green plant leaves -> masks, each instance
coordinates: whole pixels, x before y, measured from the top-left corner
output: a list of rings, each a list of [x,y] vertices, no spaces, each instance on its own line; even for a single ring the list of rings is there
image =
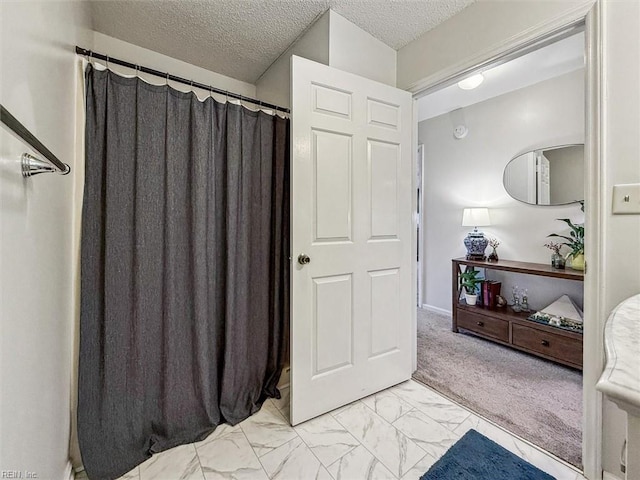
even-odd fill
[[[571,249],[569,256],[574,256],[584,253],[584,224],[575,224],[569,219],[563,218],[557,220],[565,222],[571,230],[569,233],[570,237],[553,233],[548,235],[547,237],[557,237],[567,240],[561,243],[567,246]]]
[[[466,289],[467,293],[471,294],[475,293],[477,285],[482,282],[482,279],[476,278],[480,271],[473,269],[471,270],[467,270],[459,274],[460,285]]]

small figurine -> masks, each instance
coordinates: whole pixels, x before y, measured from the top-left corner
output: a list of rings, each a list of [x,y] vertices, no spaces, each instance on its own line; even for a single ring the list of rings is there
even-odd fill
[[[553,326],[560,327],[561,325],[561,319],[556,317],[551,317],[548,323]]]
[[[518,288],[519,287],[515,286],[512,289],[513,302],[512,306],[512,310],[517,313],[521,312],[522,308],[521,306]]]
[[[528,290],[524,289],[522,294],[521,309],[522,312],[530,312],[530,309],[528,301]]]

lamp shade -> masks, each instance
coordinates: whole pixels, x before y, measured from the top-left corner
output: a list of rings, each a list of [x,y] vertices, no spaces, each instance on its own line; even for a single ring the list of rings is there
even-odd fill
[[[482,226],[487,226],[491,224],[490,221],[489,212],[488,208],[464,208],[463,213],[462,226],[469,226],[473,227]]]

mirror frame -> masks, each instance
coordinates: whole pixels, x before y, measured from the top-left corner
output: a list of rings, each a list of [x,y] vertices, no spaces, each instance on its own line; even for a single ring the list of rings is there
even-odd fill
[[[552,146],[534,148],[523,151],[511,158],[505,165],[503,169],[502,186],[509,197],[523,204],[538,207],[550,207],[563,206],[577,204],[584,202],[584,199],[571,201],[569,202],[545,205],[545,204],[530,203],[520,199],[516,198],[507,190],[505,182],[506,178],[506,170],[509,164],[510,164],[515,160],[525,154],[539,150],[553,150],[566,147],[581,146],[586,148],[584,143],[567,143],[569,144],[564,144]],[[582,197],[586,196],[584,191]]]

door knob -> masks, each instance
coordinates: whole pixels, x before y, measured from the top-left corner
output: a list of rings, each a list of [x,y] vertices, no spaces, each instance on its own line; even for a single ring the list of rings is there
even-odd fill
[[[304,254],[300,254],[298,257],[298,263],[302,265],[306,265],[306,264],[310,263],[310,258],[308,255]]]

